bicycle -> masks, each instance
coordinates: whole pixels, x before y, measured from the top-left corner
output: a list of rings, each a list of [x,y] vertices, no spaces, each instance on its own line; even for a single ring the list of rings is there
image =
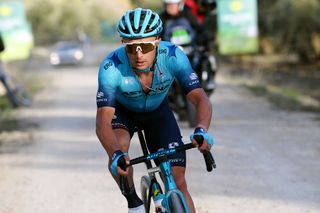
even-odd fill
[[[3,65],[0,60],[0,80],[4,87],[6,91],[6,94],[13,108],[16,108],[22,106],[29,107],[31,104],[31,100],[26,90],[22,84],[17,81],[17,80],[7,73],[6,73]]]
[[[191,143],[185,144],[177,147],[160,150],[154,153],[149,153],[146,144],[145,138],[142,130],[137,130],[141,147],[143,152],[143,156],[130,160],[130,164],[126,166],[125,161],[119,162],[121,168],[124,169],[129,166],[145,162],[149,174],[143,176],[140,183],[141,195],[147,213],[150,213],[151,199],[152,197],[156,213],[187,213],[189,212],[184,198],[181,191],[178,190],[171,172],[170,162],[168,161],[167,156],[183,151],[191,149],[196,147]],[[215,161],[210,151],[205,151],[203,154],[206,163],[207,171],[210,172],[216,167]],[[125,176],[120,177],[120,187],[123,193],[130,188]],[[156,177],[156,173],[160,173],[162,182],[165,190],[163,191],[161,186]],[[203,137],[201,136],[195,138],[199,145],[202,146]],[[159,166],[153,167],[151,161],[157,159],[159,163]]]

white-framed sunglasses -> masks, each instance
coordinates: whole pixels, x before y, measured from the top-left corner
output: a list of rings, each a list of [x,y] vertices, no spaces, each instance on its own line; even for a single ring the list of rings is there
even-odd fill
[[[123,44],[125,47],[127,53],[131,54],[135,54],[139,51],[140,51],[144,54],[145,54],[154,50],[156,46],[156,43],[160,41],[158,40],[154,40],[156,41],[139,42],[133,42],[129,43],[123,42]]]

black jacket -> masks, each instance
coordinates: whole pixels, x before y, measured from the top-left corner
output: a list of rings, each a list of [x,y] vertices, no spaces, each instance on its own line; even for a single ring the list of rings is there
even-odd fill
[[[163,39],[166,30],[167,24],[167,23],[169,20],[178,19],[182,17],[186,18],[196,34],[194,42],[197,44],[203,44],[204,42],[208,40],[205,33],[205,27],[198,22],[196,18],[191,12],[188,8],[184,8],[184,10],[180,12],[180,13],[178,16],[174,17],[171,16],[165,11],[159,14],[162,20],[164,29],[162,32],[161,36]]]

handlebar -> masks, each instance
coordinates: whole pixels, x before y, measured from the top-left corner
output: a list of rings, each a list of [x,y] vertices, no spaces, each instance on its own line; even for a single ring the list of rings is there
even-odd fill
[[[210,172],[214,169],[212,168],[216,168],[216,166],[215,161],[211,152],[207,150],[204,150],[203,155],[203,156],[205,160],[207,171]],[[202,146],[203,142],[204,139],[202,135],[195,135],[194,138],[197,142],[200,145],[198,146]]]
[[[130,161],[129,165],[125,165],[125,162],[119,163],[120,168],[125,170],[126,166],[130,166],[154,159],[158,158],[160,156],[166,155],[170,155],[174,154],[178,152],[185,151],[189,149],[196,148],[192,143],[188,143],[177,147],[158,151],[154,153],[136,158],[131,160]],[[205,160],[207,171],[210,172],[216,167],[215,161],[210,151],[204,150],[203,155]],[[194,139],[198,142],[199,146],[201,146],[203,142],[203,137],[201,136]]]

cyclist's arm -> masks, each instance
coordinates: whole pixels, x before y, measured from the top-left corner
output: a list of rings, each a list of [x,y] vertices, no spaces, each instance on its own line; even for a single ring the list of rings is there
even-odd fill
[[[115,111],[115,104],[116,94],[117,88],[121,78],[119,72],[108,59],[101,64],[98,76],[98,83],[99,83],[96,100],[97,104],[96,127],[96,133],[101,143],[108,154],[110,158],[114,152],[114,151],[119,150],[119,146],[116,139],[115,135],[112,130],[111,122]]]
[[[212,105],[209,99],[206,94],[202,88],[197,88],[188,93],[187,96],[188,100],[194,105],[196,109],[197,127],[203,127],[207,132],[210,125],[212,114]]]
[[[175,75],[182,87],[184,92],[187,96],[187,97],[196,108],[197,127],[202,127],[207,131],[209,127],[211,119],[212,113],[212,107],[210,102],[207,96],[204,91],[201,87],[198,77],[192,68],[188,59],[186,55],[178,48],[177,48],[175,52],[177,56],[172,59],[170,64],[172,69],[174,70]],[[208,141],[205,140],[202,146],[200,147],[200,151],[203,151],[205,149],[210,150],[210,146],[208,146]],[[196,143],[195,141],[192,142]]]
[[[112,154],[117,150],[120,150],[120,147],[118,143],[115,135],[112,129],[111,121],[115,112],[115,108],[111,107],[101,107],[97,109],[96,120],[96,133],[102,145],[108,154],[108,155],[111,159]]]

